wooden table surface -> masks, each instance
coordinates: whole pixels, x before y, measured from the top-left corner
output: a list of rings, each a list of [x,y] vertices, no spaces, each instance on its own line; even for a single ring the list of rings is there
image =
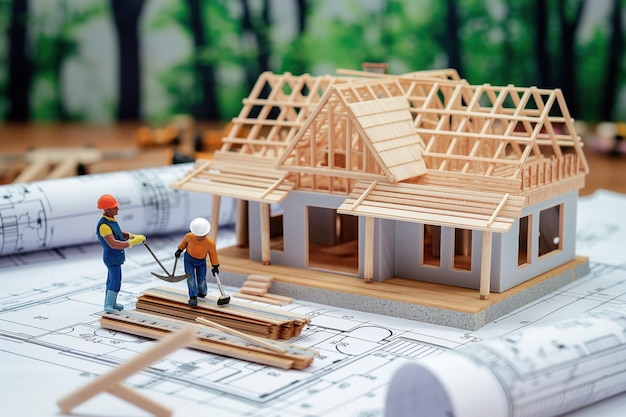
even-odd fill
[[[31,149],[55,148],[70,148],[92,146],[97,148],[103,152],[104,158],[100,161],[88,165],[88,173],[99,173],[162,166],[171,164],[173,151],[190,156],[194,156],[194,139],[198,131],[210,132],[219,137],[225,124],[218,123],[197,125],[189,129],[182,138],[182,143],[177,146],[154,146],[150,147],[140,146],[136,138],[136,131],[142,125],[135,123],[121,124],[87,125],[73,124],[8,124],[0,125],[0,179],[11,166],[25,164],[19,160]],[[585,188],[581,191],[581,195],[588,195],[597,189],[602,188],[626,194],[626,155],[612,156],[596,153],[586,148],[585,152],[590,169]]]
[[[7,183],[12,174],[10,170],[24,168],[27,164],[25,157],[29,150],[39,150],[46,149],[95,147],[102,152],[103,157],[100,161],[88,164],[87,172],[91,174],[138,169],[168,165],[172,164],[172,155],[174,151],[192,157],[194,156],[194,142],[197,132],[210,132],[220,137],[224,124],[209,124],[197,125],[182,134],[182,144],[175,146],[162,145],[158,146],[141,146],[137,138],[137,131],[143,125],[136,123],[121,124],[86,125],[76,124],[22,124],[0,125],[0,183]]]

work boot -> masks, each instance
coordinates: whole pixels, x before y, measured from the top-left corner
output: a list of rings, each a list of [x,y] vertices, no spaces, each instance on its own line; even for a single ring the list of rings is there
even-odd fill
[[[114,312],[116,309],[116,304],[117,292],[111,290],[107,290],[105,298],[104,309],[105,312],[110,313]]]
[[[124,307],[122,304],[118,303],[117,304],[117,300],[118,292],[115,292],[115,297],[113,301],[113,306],[115,310],[121,311],[125,308]]]
[[[198,302],[197,300],[197,296],[191,296],[188,302],[189,306],[195,307],[195,305],[196,307]]]

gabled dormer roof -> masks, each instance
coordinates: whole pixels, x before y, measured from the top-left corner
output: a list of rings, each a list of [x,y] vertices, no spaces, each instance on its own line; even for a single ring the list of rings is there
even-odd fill
[[[348,107],[352,114],[355,127],[361,134],[365,144],[372,152],[389,181],[394,183],[425,174],[426,170],[422,155],[424,144],[416,133],[413,127],[413,120],[410,113],[408,103],[403,97],[393,97],[376,100],[350,103]]]
[[[426,170],[421,154],[424,144],[414,130],[413,121],[407,100],[400,95],[377,99],[375,95],[364,96],[357,93],[359,83],[355,83],[356,90],[344,85],[353,94],[345,94],[346,89],[331,87],[327,93],[278,160],[277,166],[281,169],[297,172],[305,172],[315,169],[344,176],[358,178],[365,174],[385,176],[389,182],[398,182],[424,174]],[[394,80],[376,80],[373,85],[394,84]],[[337,162],[337,156],[341,156],[341,163]],[[372,159],[376,164],[368,163]]]

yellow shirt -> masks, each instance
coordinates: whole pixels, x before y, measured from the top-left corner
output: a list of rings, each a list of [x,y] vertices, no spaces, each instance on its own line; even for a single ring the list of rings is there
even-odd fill
[[[99,227],[99,234],[103,237],[105,237],[113,233],[112,229],[109,225],[102,223]],[[110,221],[116,222],[116,219],[112,217],[104,216],[103,214],[103,217]]]
[[[200,239],[195,235],[189,231],[184,237],[178,247],[178,248],[182,250],[186,249],[190,256],[197,259],[204,259],[208,255],[210,259],[211,265],[218,265],[219,261],[215,244],[207,235]]]

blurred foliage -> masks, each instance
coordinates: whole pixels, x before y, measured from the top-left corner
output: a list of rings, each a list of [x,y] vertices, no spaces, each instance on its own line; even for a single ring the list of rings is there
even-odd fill
[[[63,66],[70,58],[78,58],[80,51],[80,46],[78,33],[81,27],[95,17],[100,16],[106,12],[104,2],[86,2],[80,7],[71,7],[71,1],[65,0],[59,0],[50,4],[37,15],[31,13],[29,23],[36,30],[32,30],[33,36],[33,47],[31,55],[34,70],[33,85],[31,91],[33,107],[33,116],[36,120],[53,121],[84,120],[85,116],[79,111],[70,112],[64,103],[62,72]]]
[[[576,118],[593,121],[601,117],[598,108],[606,97],[603,82],[607,67],[610,37],[609,22],[612,1],[620,1],[624,11],[624,0],[447,0],[266,0],[206,0],[200,2],[204,39],[203,47],[195,44],[190,19],[190,0],[147,0],[151,13],[144,12],[139,42],[170,34],[176,38],[180,46],[176,54],[170,53],[167,65],[155,65],[159,58],[149,53],[142,57],[143,65],[153,70],[144,85],[162,90],[162,96],[148,90],[143,97],[155,97],[158,105],[145,106],[144,118],[163,122],[172,114],[193,113],[204,100],[204,90],[212,85],[220,115],[226,119],[236,115],[263,63],[262,54],[269,53],[269,66],[274,72],[310,73],[314,74],[331,73],[337,68],[359,69],[364,61],[388,62],[391,74],[448,67],[453,54],[458,54],[462,66],[461,76],[473,84],[533,86],[545,78],[545,87],[558,88],[570,65],[575,79],[575,91],[569,93],[583,99]],[[30,55],[35,71],[30,93],[34,117],[38,120],[84,120],[87,116],[79,110],[69,111],[65,105],[64,68],[70,60],[76,65],[90,65],[80,60],[86,24],[93,18],[110,18],[107,0],[58,1],[30,0],[39,12],[29,15]],[[584,33],[578,23],[572,47],[574,62],[564,62],[567,56],[563,22],[575,25],[575,12],[581,3],[595,20],[585,22]],[[545,5],[545,48],[549,62],[544,68],[539,68],[537,35],[540,5]],[[0,0],[0,32],[8,33],[10,0]],[[5,67],[0,72],[0,113],[6,110],[6,86],[9,80]],[[100,98],[104,112],[115,113],[110,94]],[[616,90],[625,91],[626,75],[621,64]],[[624,92],[617,94],[616,109],[626,109]],[[8,55],[8,38],[0,46],[0,58]],[[450,11],[456,11],[457,28],[447,27],[451,19]],[[210,70],[203,80],[197,72],[200,67]],[[608,14],[596,13],[602,3]],[[560,18],[560,4],[564,5],[564,20]],[[264,4],[270,6],[266,15]]]

